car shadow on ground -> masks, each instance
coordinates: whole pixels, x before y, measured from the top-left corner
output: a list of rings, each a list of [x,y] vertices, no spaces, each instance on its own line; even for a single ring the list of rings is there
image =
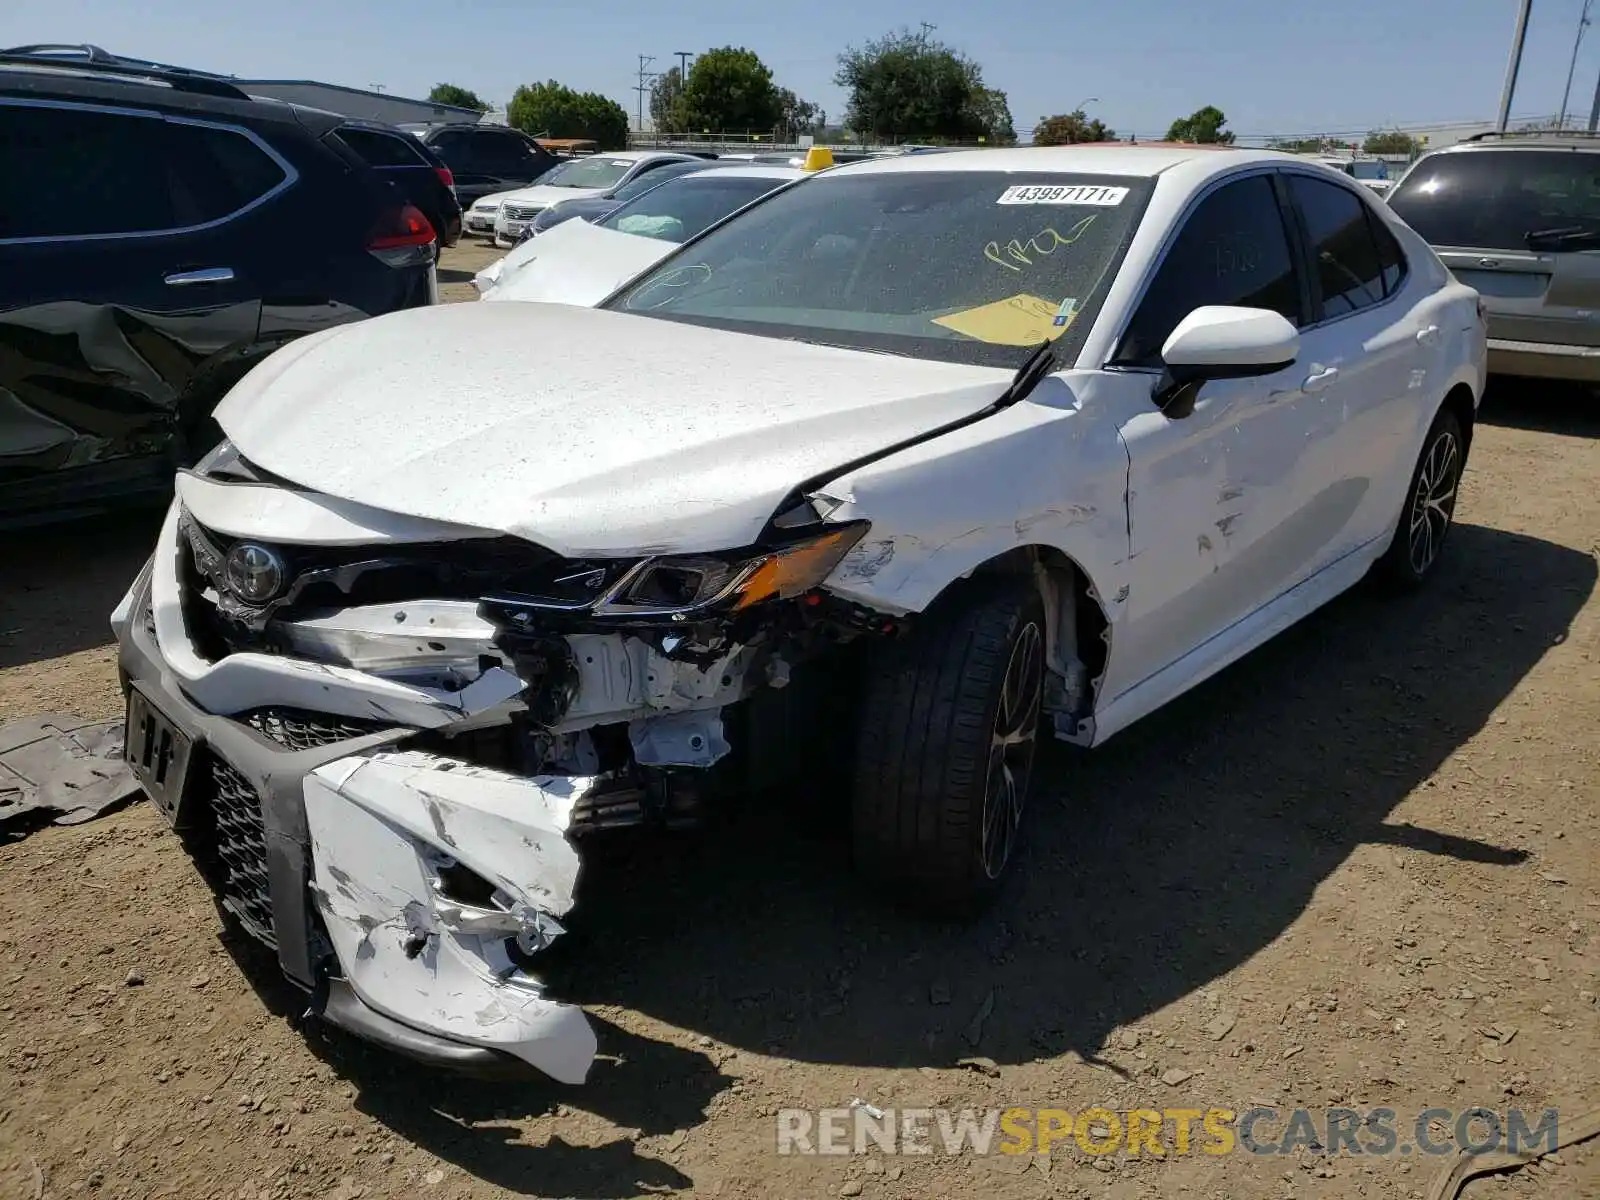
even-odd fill
[[[1389,821],[1389,813],[1479,728],[1565,631],[1596,585],[1592,557],[1530,537],[1461,525],[1438,576],[1423,594],[1394,599],[1363,586],[1285,633],[1238,665],[1090,753],[1050,746],[1041,761],[1027,850],[998,906],[976,923],[955,928],[899,915],[853,888],[841,839],[822,834],[837,825],[837,795],[816,791],[809,808],[750,812],[730,829],[692,844],[590,861],[555,984],[583,1004],[620,1004],[724,1043],[810,1062],[892,1067],[947,1066],[974,1052],[1011,1064],[1071,1051],[1094,1058],[1112,1032],[1211,982],[1272,942],[1304,911],[1314,891],[1361,843],[1381,843],[1509,870],[1525,857],[1514,849]]]
[[[693,1188],[693,1179],[635,1143],[637,1139],[669,1134],[701,1124],[713,1099],[733,1082],[707,1053],[632,1034],[589,1012],[602,1048],[583,1087],[565,1087],[531,1070],[526,1081],[483,1081],[418,1066],[305,1015],[308,998],[281,975],[275,955],[238,930],[217,904],[223,944],[274,1016],[297,1028],[314,1054],[359,1089],[355,1105],[399,1136],[476,1177],[515,1192],[527,1192],[534,1180],[538,1194],[601,1200]],[[541,1145],[524,1142],[521,1121],[552,1114],[565,1104],[602,1116],[630,1134],[599,1145],[574,1145],[556,1136]]]
[[[1504,377],[1491,377],[1478,416],[1479,423],[1536,432],[1576,437],[1600,438],[1600,389],[1594,386]]]
[[[475,278],[476,272],[461,269],[440,267],[436,269],[439,284],[448,284],[469,283]]]
[[[135,505],[96,518],[0,534],[0,669],[41,661],[111,643],[109,616],[151,554],[163,516],[163,507],[155,502]]]
[[[751,805],[713,831],[689,837],[620,839],[586,857],[578,908],[545,963],[552,988],[589,1008],[602,1054],[586,1085],[475,1083],[425,1071],[315,1025],[305,1031],[312,1048],[359,1088],[359,1106],[399,1134],[475,1176],[510,1189],[591,1198],[692,1187],[694,1180],[625,1135],[601,1146],[523,1143],[514,1121],[570,1106],[647,1136],[696,1126],[732,1078],[719,1067],[725,1048],[856,1067],[946,1067],[974,1053],[1011,1065],[1073,1052],[1094,1061],[1112,1033],[1211,983],[1281,936],[1307,906],[1315,889],[1361,844],[1377,843],[1476,863],[1489,872],[1515,869],[1527,856],[1515,848],[1388,820],[1392,810],[1482,726],[1569,626],[1596,586],[1594,558],[1533,538],[1463,524],[1429,589],[1396,599],[1359,587],[1211,681],[1090,753],[1046,747],[1023,856],[994,911],[964,926],[903,916],[853,881],[843,840],[844,783],[816,788],[776,805]],[[713,1041],[707,1052],[637,1035],[596,1014],[616,1005]],[[250,946],[233,949],[278,1013],[292,1020],[304,1002]]]

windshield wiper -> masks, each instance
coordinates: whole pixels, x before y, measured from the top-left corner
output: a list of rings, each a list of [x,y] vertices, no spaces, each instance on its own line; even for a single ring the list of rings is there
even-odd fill
[[[1536,243],[1551,245],[1557,245],[1575,241],[1592,240],[1600,235],[1600,231],[1579,226],[1556,228],[1531,231],[1525,234],[1525,240],[1532,249]]]
[[[996,401],[995,407],[999,408],[1018,402],[1027,397],[1040,381],[1057,368],[1054,339],[1047,339],[1032,349],[1018,368],[1006,390]]]

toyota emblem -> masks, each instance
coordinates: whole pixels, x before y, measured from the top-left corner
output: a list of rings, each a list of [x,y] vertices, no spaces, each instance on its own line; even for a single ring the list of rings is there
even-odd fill
[[[224,572],[227,587],[238,599],[252,605],[263,605],[277,595],[283,586],[285,578],[285,562],[278,553],[260,544],[246,542],[234,546],[228,553],[225,561]]]

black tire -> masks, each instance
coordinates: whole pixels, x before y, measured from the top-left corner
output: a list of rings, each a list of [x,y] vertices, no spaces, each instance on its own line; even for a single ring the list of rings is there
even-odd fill
[[[1374,580],[1390,590],[1404,592],[1419,589],[1434,572],[1453,522],[1453,516],[1468,447],[1460,421],[1449,408],[1440,410],[1426,436],[1389,546],[1374,568]]]
[[[1016,576],[979,576],[956,585],[929,607],[904,637],[874,647],[862,696],[851,829],[857,870],[900,902],[938,914],[968,914],[992,901],[1014,852],[1031,778],[1044,674],[1044,611],[1033,580]],[[997,744],[1003,726],[1009,726],[1010,748]],[[1010,779],[1014,800],[1008,803],[1004,780]]]

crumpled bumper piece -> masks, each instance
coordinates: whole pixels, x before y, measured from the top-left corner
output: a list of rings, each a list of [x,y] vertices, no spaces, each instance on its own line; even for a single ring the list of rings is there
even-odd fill
[[[505,269],[506,263],[505,258],[501,258],[478,272],[473,279],[473,285],[479,294],[485,294],[498,284]]]
[[[576,799],[595,782],[590,777],[519,777],[423,753],[387,751],[335,760],[305,777],[304,794],[314,867],[313,893],[346,980],[363,1003],[396,1021],[449,1039],[511,1053],[563,1083],[583,1083],[596,1050],[596,1038],[581,1009],[544,998],[541,983],[525,973],[511,955],[536,952],[562,931],[556,919],[570,909],[580,861],[564,834]],[[453,896],[440,875],[459,864],[493,888],[493,899]]]

